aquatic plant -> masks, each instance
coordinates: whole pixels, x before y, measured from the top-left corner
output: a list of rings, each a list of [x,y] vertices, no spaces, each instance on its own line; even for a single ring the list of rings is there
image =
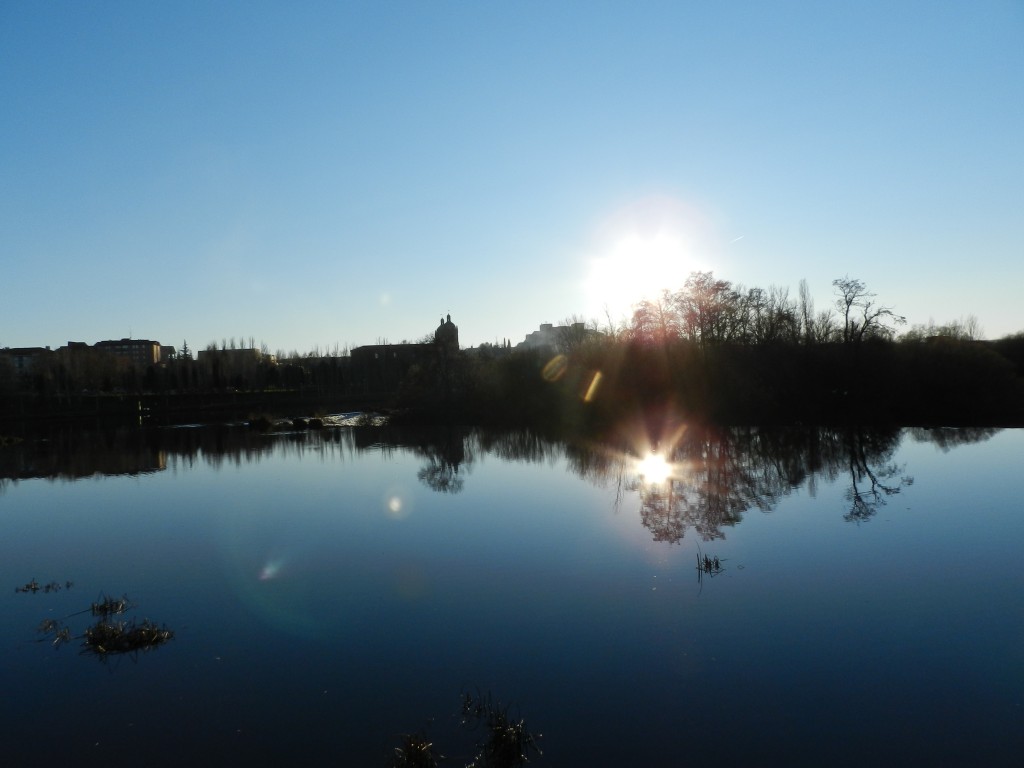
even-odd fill
[[[463,693],[461,711],[462,716],[461,725],[474,729],[481,728],[486,738],[484,742],[476,745],[477,754],[464,768],[515,768],[528,762],[531,754],[542,755],[536,741],[541,737],[531,733],[522,719],[511,719],[508,707],[494,702],[490,695]],[[445,757],[436,753],[425,732],[421,731],[416,733],[403,735],[401,745],[395,748],[390,763],[391,768],[435,768]]]
[[[93,616],[107,617],[113,615],[123,614],[132,606],[126,595],[117,599],[104,596],[99,601],[91,604],[91,612]]]
[[[52,646],[57,647],[64,643],[72,640],[70,628],[61,625],[59,621],[52,619],[47,619],[41,622],[37,630],[40,634],[47,635],[53,632]]]
[[[85,630],[82,653],[103,656],[114,654],[128,654],[151,650],[169,641],[174,636],[174,632],[165,626],[158,626],[147,618],[138,624],[134,620],[111,623],[102,619]]]
[[[701,573],[709,575],[716,575],[724,570],[721,564],[720,559],[716,556],[712,558],[706,555],[701,556],[699,553],[697,559],[697,568]]]
[[[421,731],[413,734],[403,734],[401,746],[395,748],[390,765],[394,768],[436,768],[439,759],[444,760],[443,756],[435,755],[432,744],[427,738],[425,732]]]
[[[702,580],[705,575],[713,577],[721,573],[724,569],[718,556],[711,557],[702,553],[698,546],[697,555],[697,561],[698,583],[702,584]]]
[[[77,637],[83,640],[81,653],[105,658],[112,655],[131,654],[151,650],[164,644],[174,637],[174,631],[163,625],[158,625],[147,618],[139,622],[132,620],[111,621],[111,617],[123,615],[135,606],[126,595],[119,598],[107,597],[101,593],[101,597],[87,608],[63,617],[67,619],[87,613],[97,618],[94,624],[85,629],[84,634]],[[46,636],[52,635],[52,646],[57,647],[72,640],[71,628],[62,624],[63,620],[48,618],[39,623],[37,633]],[[55,591],[62,587],[55,582],[43,587],[34,579],[15,590],[20,592]],[[70,588],[73,582],[67,581],[65,587]]]
[[[528,762],[530,753],[542,754],[536,742],[536,738],[527,728],[524,719],[514,720],[509,717],[508,708],[492,702],[490,694],[485,697],[478,694],[474,696],[464,692],[462,708],[463,725],[467,725],[472,720],[471,727],[475,728],[483,725],[488,740],[478,746],[480,752],[466,768],[512,768]]]
[[[56,581],[52,581],[44,585],[42,585],[34,578],[22,586],[15,587],[15,593],[35,593],[39,592],[48,593],[59,591],[63,588],[69,589],[73,586],[73,582],[68,581],[63,585]]]

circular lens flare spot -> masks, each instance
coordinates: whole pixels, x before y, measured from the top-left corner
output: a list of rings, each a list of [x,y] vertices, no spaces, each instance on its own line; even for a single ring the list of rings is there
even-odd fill
[[[399,494],[391,494],[386,497],[384,505],[388,516],[396,520],[402,520],[409,516],[409,509],[404,499]]]

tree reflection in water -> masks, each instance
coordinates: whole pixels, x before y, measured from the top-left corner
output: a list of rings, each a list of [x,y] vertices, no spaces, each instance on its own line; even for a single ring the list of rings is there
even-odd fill
[[[571,471],[597,485],[615,485],[615,507],[622,505],[626,492],[639,494],[641,523],[652,533],[654,541],[679,544],[689,528],[705,541],[725,538],[725,529],[737,525],[747,510],[772,511],[780,499],[805,485],[813,498],[819,481],[836,482],[847,476],[850,482],[845,497],[851,502],[844,519],[861,522],[870,519],[889,497],[914,481],[892,459],[901,441],[903,430],[865,427],[765,429],[751,427],[719,429],[693,426],[672,431],[671,445],[660,454],[666,469],[653,472],[650,455],[640,460],[634,447],[586,443],[559,443],[525,431],[479,437],[482,451],[510,460],[545,461],[564,455]],[[972,435],[977,439],[986,440],[996,432],[986,431]],[[927,433],[917,431],[915,439],[927,439]]]
[[[636,462],[625,462],[620,470],[624,475],[622,488],[639,493],[641,521],[657,542],[681,543],[687,529],[693,529],[703,541],[725,538],[725,529],[738,524],[747,510],[771,511],[781,498],[805,484],[813,497],[818,477],[833,481],[848,471],[850,485],[845,494],[851,505],[844,519],[861,522],[870,519],[889,497],[914,481],[891,460],[901,440],[901,431],[868,428],[767,430],[752,428],[736,428],[724,430],[692,429],[683,432],[665,459],[673,470],[661,481],[646,479]]]
[[[417,473],[417,478],[433,490],[438,492],[456,494],[462,491],[464,486],[464,477],[460,476],[460,466],[466,463],[465,435],[448,434],[446,439],[421,449],[428,461]]]
[[[868,520],[876,514],[879,508],[886,504],[887,497],[900,493],[902,487],[912,485],[913,478],[903,474],[903,467],[890,461],[899,441],[895,441],[892,445],[874,445],[875,434],[846,434],[850,485],[844,495],[851,505],[844,517],[847,521],[861,522]]]
[[[314,454],[342,462],[356,453],[409,451],[425,459],[416,476],[428,489],[445,494],[460,494],[477,455],[493,455],[503,460],[552,464],[563,459],[571,472],[598,486],[614,485],[616,509],[624,502],[627,492],[639,494],[641,521],[657,542],[680,543],[689,528],[705,541],[724,538],[726,529],[739,523],[747,510],[771,511],[781,498],[804,486],[813,498],[819,482],[847,482],[845,520],[860,522],[869,521],[890,498],[914,481],[892,460],[904,434],[919,442],[931,442],[944,451],[963,444],[988,440],[998,429],[949,429],[795,428],[785,429],[678,427],[661,444],[662,467],[640,462],[651,446],[641,450],[624,440],[618,444],[560,440],[527,430],[490,432],[460,428],[407,428],[384,426],[327,426],[323,429],[275,435],[251,430],[241,425],[151,430],[125,429],[88,431],[59,428],[42,440],[29,440],[0,449],[0,483],[35,477],[79,478],[94,475],[158,472],[204,461],[214,466],[255,462],[273,453]]]

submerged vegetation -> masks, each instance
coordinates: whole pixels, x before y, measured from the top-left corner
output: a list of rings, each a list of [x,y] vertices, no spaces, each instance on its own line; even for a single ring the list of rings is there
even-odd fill
[[[113,598],[103,595],[87,608],[58,619],[45,619],[37,626],[37,633],[43,636],[40,641],[49,640],[54,648],[76,639],[82,640],[80,654],[96,656],[102,660],[119,655],[135,656],[142,652],[148,652],[170,641],[174,636],[174,631],[163,625],[159,625],[147,618],[140,621],[133,619],[111,620],[111,617],[123,615],[135,607],[126,595],[120,598]],[[64,621],[87,613],[97,619],[80,635],[74,636],[70,627]],[[15,592],[26,593],[41,592],[37,580],[33,579],[24,586],[16,588]],[[51,582],[41,589],[45,592],[60,590],[58,582]],[[73,582],[67,581],[65,587],[70,588]],[[56,585],[55,589],[45,589],[51,585]]]
[[[487,739],[477,747],[481,750],[468,768],[512,768],[528,762],[531,754],[542,755],[537,743],[537,737],[529,731],[524,720],[511,718],[507,707],[491,700],[491,696],[473,695],[466,693],[463,697],[462,708],[463,724],[482,731]]]
[[[461,725],[484,735],[484,741],[476,745],[476,754],[464,768],[516,768],[529,762],[531,756],[538,756],[542,754],[537,743],[540,736],[531,733],[523,720],[510,717],[508,707],[494,701],[490,695],[464,693],[461,708]],[[434,768],[447,759],[435,751],[434,746],[424,730],[415,733],[402,735],[400,746],[395,748],[390,764],[392,768]]]
[[[128,621],[109,622],[104,619],[85,629],[83,641],[83,652],[101,656],[121,654],[133,654],[152,650],[169,641],[175,634],[165,626],[159,626],[148,619],[144,619],[140,622]]]
[[[411,734],[403,734],[401,738],[401,745],[395,748],[390,765],[394,768],[436,768],[441,760],[445,760],[444,756],[436,754],[430,741],[423,731]]]
[[[697,560],[697,569],[700,575],[705,575],[714,576],[720,574],[724,569],[718,556],[712,558],[707,555],[701,555],[698,551]]]
[[[97,602],[92,603],[90,610],[93,616],[99,616],[105,618],[114,615],[122,614],[126,612],[131,605],[126,595],[121,598],[112,598],[104,596]]]
[[[15,593],[36,593],[41,591],[47,593],[59,591],[63,588],[70,589],[74,584],[70,581],[66,581],[63,586],[60,582],[52,581],[42,585],[34,578],[25,584],[15,588]]]

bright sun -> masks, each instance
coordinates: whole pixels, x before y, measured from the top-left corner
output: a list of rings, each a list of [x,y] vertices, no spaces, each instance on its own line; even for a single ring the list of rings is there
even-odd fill
[[[632,307],[643,299],[654,299],[665,289],[678,290],[693,271],[701,269],[699,248],[693,212],[672,201],[647,199],[619,213],[609,224],[596,253],[592,254],[584,287],[590,316],[603,319],[607,312],[615,322],[632,317]]]
[[[656,485],[664,483],[668,479],[672,472],[672,467],[670,463],[666,461],[664,457],[656,453],[652,453],[637,463],[637,472],[647,483]]]

